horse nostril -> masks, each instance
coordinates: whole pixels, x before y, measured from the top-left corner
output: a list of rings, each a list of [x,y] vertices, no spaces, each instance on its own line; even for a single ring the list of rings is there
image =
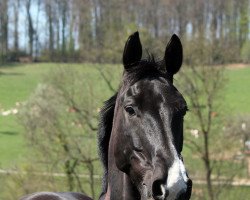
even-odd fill
[[[163,200],[166,194],[166,191],[163,184],[161,180],[157,180],[153,182],[152,188],[152,192],[154,199],[161,200]]]

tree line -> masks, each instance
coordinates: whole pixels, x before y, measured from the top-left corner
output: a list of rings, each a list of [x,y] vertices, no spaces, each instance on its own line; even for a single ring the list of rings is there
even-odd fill
[[[139,30],[142,34],[142,38],[145,45],[149,48],[154,45],[161,46],[162,42],[166,42],[173,33],[179,34],[184,44],[186,56],[185,62],[197,61],[207,64],[216,64],[232,62],[246,62],[250,61],[249,21],[250,5],[249,0],[133,0],[0,0],[0,62],[17,61],[20,56],[30,56],[34,60],[42,61],[81,62],[104,62],[113,63],[120,62],[124,41],[133,31]],[[196,55],[195,59],[192,55]]]

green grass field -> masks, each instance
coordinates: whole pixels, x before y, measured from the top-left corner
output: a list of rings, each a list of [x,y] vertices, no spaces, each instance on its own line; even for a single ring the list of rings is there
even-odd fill
[[[249,106],[250,100],[250,91],[249,93],[250,85],[250,67],[245,67],[247,68],[239,69],[227,69],[226,72],[227,81],[225,93],[225,104],[223,105],[227,106],[228,105],[231,110],[231,114],[245,114],[250,113],[250,104]]]
[[[0,110],[5,111],[10,109],[16,107],[16,102],[24,102],[35,89],[38,85],[50,71],[57,67],[64,66],[72,67],[83,71],[89,78],[94,84],[98,92],[102,92],[107,94],[104,98],[108,98],[110,94],[104,91],[100,91],[102,90],[99,73],[97,69],[100,66],[92,64],[57,64],[47,63],[45,64],[26,64],[28,65],[20,64],[12,65],[0,68]],[[24,131],[17,121],[16,116],[12,115],[7,116],[0,116],[0,168],[8,168],[14,165],[19,163],[25,155],[26,150],[25,145],[21,133]],[[112,69],[115,73],[115,75],[119,76],[121,69],[115,65],[111,65]],[[118,79],[120,78],[115,78],[113,85],[118,85]],[[111,66],[104,65],[100,67],[109,67]]]
[[[116,89],[119,83],[119,79],[121,75],[121,66],[115,65],[76,64],[59,64],[45,63],[39,64],[15,64],[4,67],[0,67],[0,110],[5,111],[15,107],[17,102],[23,102],[29,98],[30,94],[36,89],[37,85],[43,81],[45,75],[49,73],[53,68],[63,65],[74,68],[83,72],[86,73],[93,85],[96,91],[103,93],[103,99],[99,100],[102,102],[108,98],[111,94],[101,80],[100,74],[97,69],[99,68],[106,69],[113,77],[112,84]],[[23,129],[19,124],[16,115],[4,116],[0,115],[0,169],[7,169],[12,168],[15,166],[25,165],[26,154],[28,154],[28,150],[25,144],[24,138],[22,137]],[[225,73],[228,80],[226,84],[225,91],[223,91],[223,102],[230,115],[250,114],[250,95],[249,91],[250,85],[250,67],[240,69],[226,69]]]
[[[46,64],[15,64],[5,67],[0,67],[0,110],[8,110],[15,107],[16,102],[21,102],[25,101],[43,79],[44,75],[48,74],[50,70],[63,64],[44,63]],[[226,108],[231,109],[229,114],[234,115],[250,113],[250,95],[249,91],[250,85],[250,66],[242,69],[226,69],[226,73],[227,81],[225,89],[225,99],[224,104]],[[10,167],[14,164],[19,162],[25,154],[25,145],[21,134],[22,128],[18,123],[15,116],[11,115],[9,116],[0,116],[0,166],[4,168]],[[70,67],[78,68],[89,74],[94,83],[95,87],[100,87],[98,72],[95,68],[99,67],[98,65],[88,64],[70,64]],[[121,71],[120,67],[116,65],[112,66],[105,65],[101,67],[111,67],[112,72],[114,73],[117,80],[114,80],[113,84],[118,86],[119,78]],[[106,98],[111,94],[107,93]],[[93,80],[96,74],[97,78]]]
[[[12,65],[5,67],[0,67],[0,109],[6,111],[16,106],[16,102],[22,102],[26,100],[35,88],[37,84],[41,81],[43,74],[47,72],[49,68],[46,64],[43,65]],[[16,116],[11,115],[7,116],[0,116],[0,165],[2,168],[9,167],[19,162],[25,154],[25,148],[23,139],[21,134],[22,132],[22,127],[17,123]]]

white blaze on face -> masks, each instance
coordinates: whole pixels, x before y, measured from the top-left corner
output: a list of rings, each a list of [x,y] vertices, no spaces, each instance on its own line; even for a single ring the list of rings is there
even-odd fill
[[[187,185],[188,177],[187,177],[185,168],[183,162],[177,157],[174,161],[171,167],[169,168],[167,182],[167,188],[165,188],[169,191],[169,195],[167,196],[167,200],[173,200],[177,198],[178,194],[182,191],[186,191],[187,189]]]

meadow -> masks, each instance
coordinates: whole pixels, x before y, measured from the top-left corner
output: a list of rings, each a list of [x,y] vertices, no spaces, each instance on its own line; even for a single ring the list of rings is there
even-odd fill
[[[0,169],[10,169],[15,167],[24,165],[27,161],[26,156],[29,152],[26,142],[23,136],[24,128],[19,124],[17,115],[11,114],[7,115],[3,114],[5,112],[15,108],[18,110],[23,102],[25,102],[35,90],[39,83],[43,82],[46,75],[50,73],[53,68],[65,65],[70,68],[75,68],[87,74],[95,89],[97,91],[102,94],[102,99],[99,100],[100,104],[107,99],[111,94],[111,90],[105,89],[106,85],[102,81],[98,69],[102,68],[103,70],[107,69],[108,72],[112,74],[113,79],[110,81],[114,88],[117,88],[119,83],[119,79],[121,75],[121,66],[117,65],[78,64],[65,64],[43,63],[36,63],[32,64],[13,64],[0,67],[0,110],[2,114],[0,116]],[[235,116],[250,113],[250,95],[249,91],[250,85],[250,66],[245,66],[241,68],[234,67],[226,67],[225,73],[227,81],[223,93],[223,98],[224,106],[229,114],[230,115]],[[181,78],[179,75],[177,81]]]

